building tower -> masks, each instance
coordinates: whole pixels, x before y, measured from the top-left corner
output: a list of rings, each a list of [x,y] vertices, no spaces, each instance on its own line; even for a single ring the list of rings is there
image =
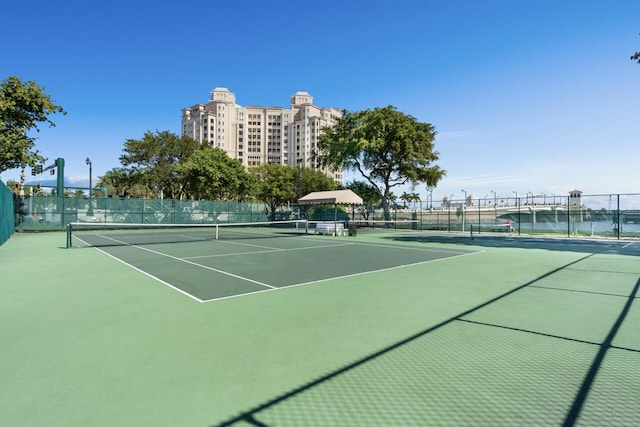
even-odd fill
[[[235,95],[226,88],[217,87],[212,92],[208,104],[198,104],[182,110],[182,134],[190,137],[201,143],[222,149],[232,158],[238,159],[246,168],[264,163],[277,163],[293,167],[319,168],[314,156],[317,149],[317,142],[323,127],[331,125],[342,113],[341,109],[320,107],[313,105],[313,97],[306,92],[296,92],[290,99],[290,108],[253,106],[243,107],[237,104]],[[338,184],[342,184],[343,177],[342,171],[322,170]]]

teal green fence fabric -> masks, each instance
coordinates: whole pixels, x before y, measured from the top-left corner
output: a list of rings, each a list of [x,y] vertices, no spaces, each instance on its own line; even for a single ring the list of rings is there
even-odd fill
[[[0,244],[2,244],[10,237],[13,232],[15,227],[14,208],[14,203],[13,194],[4,184],[0,182]]]

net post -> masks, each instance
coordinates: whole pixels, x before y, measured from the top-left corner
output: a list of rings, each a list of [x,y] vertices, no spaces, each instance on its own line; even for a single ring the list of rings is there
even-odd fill
[[[219,225],[217,224],[215,224],[215,240],[219,240]]]
[[[471,240],[474,240],[473,229],[473,224],[470,224],[470,234]]]
[[[67,223],[66,228],[66,247],[67,249],[71,248],[72,243],[71,232],[71,223]]]

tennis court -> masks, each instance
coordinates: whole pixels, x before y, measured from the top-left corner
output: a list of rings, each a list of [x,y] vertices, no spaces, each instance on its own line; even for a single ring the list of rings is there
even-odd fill
[[[237,224],[220,226],[206,226],[194,225],[165,227],[138,225],[124,227],[120,225],[90,227],[73,235],[84,247],[99,247],[101,251],[144,273],[162,283],[200,302],[205,302],[242,295],[271,291],[286,287],[306,285],[363,274],[367,274],[455,257],[473,254],[473,250],[418,247],[411,245],[392,245],[381,242],[363,242],[356,239],[338,238],[309,233],[305,223],[297,221],[284,221],[276,223]]]
[[[11,327],[0,330],[0,384],[0,425],[358,426],[495,425],[640,425],[640,242],[628,240],[532,238],[486,233],[472,237],[466,234],[405,231],[336,236],[289,230],[223,238],[202,229],[175,233],[110,230],[75,235],[72,249],[65,249],[65,233],[18,234],[1,246],[0,322]]]

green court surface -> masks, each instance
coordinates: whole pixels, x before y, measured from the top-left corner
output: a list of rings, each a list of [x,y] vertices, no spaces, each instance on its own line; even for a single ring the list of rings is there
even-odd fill
[[[569,425],[588,426],[640,424],[640,242],[524,238],[509,236],[415,233],[409,232],[336,237],[324,235],[66,249],[63,233],[15,234],[0,248],[0,425],[13,426],[179,426],[282,426]]]

